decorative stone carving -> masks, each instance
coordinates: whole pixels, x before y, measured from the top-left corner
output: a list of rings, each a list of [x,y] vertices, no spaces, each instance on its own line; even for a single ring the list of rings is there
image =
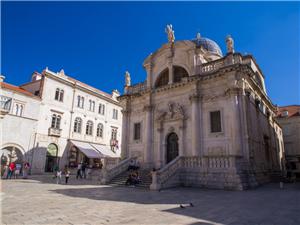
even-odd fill
[[[167,34],[169,44],[170,43],[174,43],[175,39],[174,31],[172,27],[172,24],[168,25],[167,24],[165,31]]]
[[[234,53],[234,42],[233,38],[229,35],[227,35],[226,40],[227,53]]]
[[[175,131],[175,128],[171,126],[170,128],[169,126],[168,132],[171,133]]]
[[[156,113],[156,117],[155,117],[157,121],[171,120],[184,119],[186,118],[184,107],[178,103],[177,104],[173,103],[169,102],[171,103],[168,103],[168,109],[166,110],[157,110]]]

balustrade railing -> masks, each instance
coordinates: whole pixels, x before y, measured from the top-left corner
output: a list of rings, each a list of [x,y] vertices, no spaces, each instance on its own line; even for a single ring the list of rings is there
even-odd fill
[[[110,169],[108,169],[104,168],[101,173],[100,176],[100,180],[101,184],[106,184],[108,183],[115,177],[128,169],[129,164],[132,159],[135,159],[133,158],[129,158],[122,161],[114,167]]]
[[[150,187],[153,190],[157,190],[161,189],[168,180],[182,169],[197,169],[205,171],[214,170],[220,170],[218,169],[224,170],[232,168],[234,165],[236,157],[234,156],[207,156],[203,157],[197,156],[178,156],[178,157],[161,169],[152,173],[152,183]]]
[[[143,83],[139,83],[132,86],[127,87],[126,95],[127,94],[132,94],[139,93],[146,90],[147,88],[146,82],[141,82]]]

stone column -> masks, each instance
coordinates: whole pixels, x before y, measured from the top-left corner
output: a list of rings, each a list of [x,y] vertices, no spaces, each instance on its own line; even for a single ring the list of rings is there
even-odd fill
[[[169,76],[169,84],[172,84],[173,82],[173,64],[171,60],[168,64]]]
[[[144,158],[146,166],[147,167],[151,168],[151,167],[153,163],[153,144],[152,137],[153,129],[152,112],[153,106],[151,105],[147,105],[144,107],[144,111],[146,112],[146,123],[145,127],[146,141],[145,153]]]
[[[179,140],[180,138],[179,147],[179,156],[184,156],[186,154],[185,151],[185,141],[184,143],[185,137],[185,118],[183,118],[181,122],[181,124],[179,128]]]
[[[153,68],[152,55],[151,53],[150,59],[149,63],[148,61],[146,65],[145,63],[144,66],[147,72],[147,88],[151,88],[152,86],[152,82],[153,82],[152,78],[153,74],[152,76]]]
[[[129,133],[130,135],[129,126],[129,122],[130,112],[127,110],[122,110],[123,115],[122,120],[122,135],[121,152],[121,158],[124,159],[129,157],[129,151],[128,147],[129,143]]]
[[[164,150],[163,129],[164,131],[163,127],[163,123],[164,122],[160,121],[160,126],[157,130],[159,133],[159,144],[158,149],[157,160],[158,162],[156,166],[159,168],[162,168],[164,164]]]
[[[199,155],[199,151],[200,147],[199,143],[200,138],[199,125],[199,101],[200,97],[198,94],[194,94],[190,96],[190,100],[192,105],[192,115],[191,120],[192,128],[192,156],[196,156]]]

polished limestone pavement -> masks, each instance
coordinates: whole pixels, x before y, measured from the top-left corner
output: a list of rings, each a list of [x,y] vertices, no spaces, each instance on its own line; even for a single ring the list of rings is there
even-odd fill
[[[252,190],[244,191],[235,191],[213,190],[190,188],[174,188],[158,192],[132,187],[114,187],[99,185],[95,181],[85,180],[77,180],[72,176],[69,185],[58,184],[49,176],[33,176],[26,180],[21,179],[13,180],[1,180],[1,206],[2,213],[1,224],[103,224],[188,224],[192,225],[225,224],[240,225],[247,224],[274,225],[292,225],[300,224],[300,184],[285,184],[284,189],[280,189],[278,184],[268,184]],[[194,207],[190,206],[191,202]]]

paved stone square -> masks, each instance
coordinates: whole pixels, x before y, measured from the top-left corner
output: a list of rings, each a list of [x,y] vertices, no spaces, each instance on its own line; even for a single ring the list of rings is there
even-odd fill
[[[232,191],[210,190],[191,188],[176,188],[155,192],[132,187],[119,187],[101,186],[91,181],[76,180],[71,176],[70,185],[56,184],[50,176],[34,176],[27,180],[20,179],[16,180],[1,180],[2,186],[1,200],[2,212],[2,224],[129,224],[187,224],[191,225],[226,224],[259,224],[263,225],[276,224],[285,225],[300,224],[300,184],[286,184],[284,190],[280,190],[278,184],[268,184],[254,190],[242,191]],[[195,207],[187,206],[191,201]],[[180,204],[184,204],[185,208],[179,208]]]

